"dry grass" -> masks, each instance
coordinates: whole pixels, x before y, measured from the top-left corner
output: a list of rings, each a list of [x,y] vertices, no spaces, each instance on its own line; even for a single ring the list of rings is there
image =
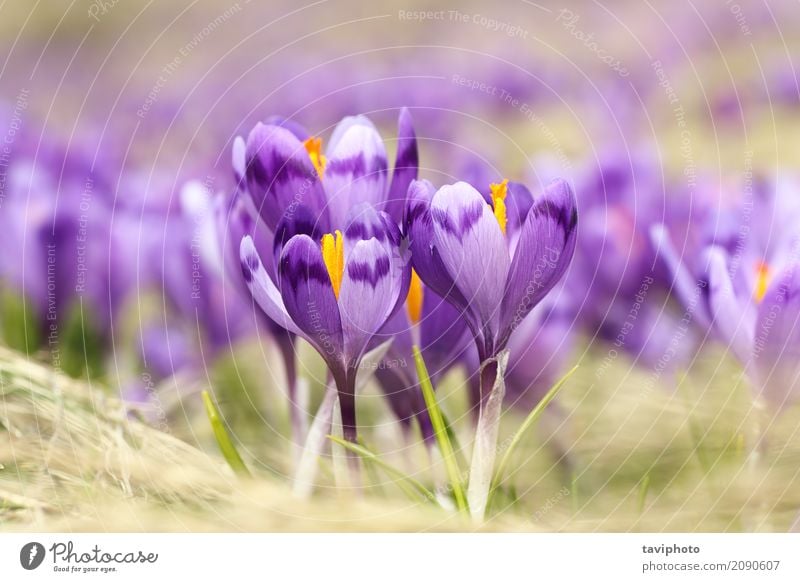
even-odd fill
[[[519,500],[487,521],[483,528],[498,531],[744,531],[787,531],[800,508],[800,448],[797,411],[789,411],[772,422],[753,410],[737,373],[712,356],[689,375],[674,394],[658,386],[648,389],[647,374],[621,361],[608,370],[599,384],[593,366],[584,364],[559,398],[564,415],[548,419],[549,430],[525,439],[512,477]],[[13,352],[0,348],[0,528],[8,530],[125,531],[472,531],[476,526],[435,507],[418,505],[406,500],[384,475],[360,497],[335,491],[329,471],[322,470],[323,486],[311,501],[293,498],[287,480],[262,469],[254,479],[237,480],[213,450],[207,453],[126,415],[119,401],[95,387],[66,378]],[[750,464],[745,445],[757,422],[770,429],[760,460]],[[456,419],[458,378],[452,378],[439,394]],[[254,443],[248,448],[264,458],[282,458],[274,443]],[[388,430],[368,435],[376,450],[394,450]],[[504,422],[509,435],[520,420],[510,413]],[[639,500],[645,474],[650,482],[642,508]],[[468,439],[468,423],[462,418],[458,428],[463,441]],[[566,450],[569,461],[555,462],[554,449]]]

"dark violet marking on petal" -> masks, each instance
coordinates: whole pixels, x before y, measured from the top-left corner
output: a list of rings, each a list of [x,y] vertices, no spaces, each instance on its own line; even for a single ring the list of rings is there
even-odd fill
[[[388,275],[390,268],[390,262],[388,257],[384,256],[378,258],[374,265],[365,262],[357,261],[351,261],[347,266],[349,277],[355,281],[368,282],[372,288],[375,288],[379,279]]]
[[[458,214],[458,223],[452,221],[453,215],[444,210],[439,208],[431,207],[430,212],[433,220],[448,233],[458,237],[462,237],[470,231],[475,224],[479,221],[483,214],[483,203],[480,201],[474,201],[460,208],[455,210]]]
[[[353,240],[368,240],[375,237],[379,242],[383,242],[386,238],[387,234],[384,226],[382,222],[377,224],[365,222],[356,218],[347,226],[345,233],[347,238]]]
[[[578,218],[577,209],[574,205],[571,209],[564,206],[554,204],[551,200],[546,200],[533,206],[532,210],[535,216],[548,216],[556,222],[565,232],[565,238],[566,240],[576,227]]]
[[[294,236],[301,235],[307,235],[313,240],[321,240],[323,232],[320,232],[320,225],[319,218],[314,216],[306,206],[300,205],[295,208],[288,211],[283,217],[278,224],[275,231],[274,244],[273,250],[276,262],[279,260],[283,248]]]
[[[323,263],[319,262],[310,263],[306,257],[296,257],[284,256],[281,260],[281,265],[282,273],[288,280],[293,291],[297,290],[300,284],[306,281],[313,280],[317,281],[323,284],[330,284],[330,277]]]
[[[326,174],[333,175],[337,174],[344,175],[353,175],[366,177],[379,174],[385,171],[387,162],[384,156],[374,156],[367,162],[363,153],[359,153],[350,157],[338,159],[334,158],[329,160],[326,168]]]
[[[260,259],[255,253],[248,253],[241,262],[242,272],[244,278],[247,283],[250,283],[253,279],[253,273],[259,269],[261,264]]]
[[[263,151],[258,155],[250,156],[247,165],[247,174],[262,187],[267,188],[272,192],[277,187],[296,179],[303,180],[308,179],[312,180],[316,178],[315,173],[309,170],[308,166],[294,158],[286,158],[280,155],[273,149],[265,161]],[[267,166],[273,169],[272,173],[268,171]]]
[[[251,267],[247,263],[246,261],[241,261],[241,268],[243,277],[246,283],[251,283],[253,279],[253,275]]]

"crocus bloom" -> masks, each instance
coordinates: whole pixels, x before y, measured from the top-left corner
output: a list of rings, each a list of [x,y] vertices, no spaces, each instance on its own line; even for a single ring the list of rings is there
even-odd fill
[[[242,243],[241,257],[248,286],[265,313],[282,327],[311,341],[327,361],[339,388],[343,420],[348,438],[355,437],[355,414],[353,395],[356,368],[367,344],[405,299],[410,275],[406,250],[402,248],[398,227],[409,183],[416,177],[418,165],[417,145],[410,114],[404,108],[399,114],[397,155],[390,184],[384,143],[373,124],[364,116],[347,117],[336,126],[323,154],[321,139],[310,135],[298,124],[277,117],[256,126],[246,139],[241,182],[263,224],[274,238],[273,251],[256,252],[252,238]],[[332,291],[333,299],[300,293],[301,279],[316,288],[321,271],[313,272],[321,263],[327,276],[323,292]],[[375,313],[356,308],[360,301],[369,302],[373,292],[379,295]],[[310,330],[304,301],[318,305],[311,314],[318,329]],[[310,240],[316,245],[319,256],[300,260]],[[379,305],[386,302],[392,303],[390,311],[383,313]],[[264,276],[252,279],[253,270]],[[291,241],[302,234],[307,238]],[[289,284],[286,277],[297,280]],[[286,296],[288,287],[294,292]]]
[[[356,439],[355,384],[361,360],[371,340],[402,304],[408,291],[411,269],[407,250],[402,243],[399,229],[386,213],[377,211],[367,203],[353,209],[345,229],[319,235],[306,210],[302,206],[292,215],[287,215],[278,226],[274,253],[278,257],[277,286],[269,277],[249,236],[244,238],[241,245],[242,272],[255,300],[268,315],[288,330],[302,337],[315,347],[329,367],[338,389],[345,438]]]
[[[268,228],[274,232],[286,212],[303,205],[308,209],[324,232],[332,232],[343,225],[351,209],[356,205],[365,202],[388,212],[399,224],[408,185],[417,176],[418,158],[416,139],[410,115],[404,108],[398,118],[398,147],[391,183],[388,174],[386,150],[383,140],[371,121],[363,116],[346,117],[335,128],[323,153],[321,138],[307,135],[303,129],[284,120],[273,120],[266,124],[259,124],[251,131],[246,144],[246,187],[256,209]]]
[[[505,181],[492,185],[489,202],[472,186],[463,182],[445,186],[435,192],[429,182],[415,182],[410,189],[406,223],[415,270],[426,285],[445,298],[461,312],[474,337],[481,363],[493,358],[507,345],[512,332],[524,318],[547,294],[565,273],[574,252],[577,217],[575,196],[567,182],[561,180],[552,182],[540,197],[533,200],[525,187]]]
[[[711,214],[712,224],[699,227],[715,234],[704,239],[706,246],[681,252],[670,231],[663,227],[653,228],[653,238],[659,244],[662,255],[674,274],[676,295],[690,308],[693,316],[729,346],[756,384],[757,392],[776,408],[783,407],[798,396],[797,353],[800,348],[796,329],[800,313],[800,282],[798,278],[800,231],[796,225],[800,215],[800,208],[794,196],[794,183],[782,181],[775,185],[759,184],[752,193],[756,200],[751,206],[745,197],[737,197],[735,205],[727,204],[724,211]],[[727,225],[737,223],[736,215],[747,216],[748,228],[732,230]]]

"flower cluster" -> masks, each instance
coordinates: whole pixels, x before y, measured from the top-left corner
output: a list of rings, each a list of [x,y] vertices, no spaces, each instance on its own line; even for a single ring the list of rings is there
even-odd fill
[[[431,183],[417,180],[418,156],[416,140],[409,113],[404,109],[399,116],[397,156],[389,181],[385,145],[373,124],[364,117],[345,118],[336,128],[323,155],[320,138],[281,118],[258,126],[235,147],[234,163],[249,204],[241,206],[238,224],[249,224],[254,236],[244,236],[240,247],[243,278],[258,305],[273,321],[312,344],[326,362],[337,387],[345,436],[354,441],[357,433],[355,387],[362,357],[377,341],[398,340],[393,352],[407,355],[410,344],[423,344],[440,372],[469,350],[460,340],[466,328],[471,332],[480,363],[486,365],[488,386],[495,382],[496,360],[518,326],[564,275],[575,250],[577,215],[575,196],[566,181],[555,181],[537,198],[524,186],[504,180],[491,184],[488,198],[464,181],[435,189]],[[410,375],[391,370],[379,378],[396,410],[403,415],[420,415],[424,434],[427,424]],[[254,227],[258,222],[272,246],[259,252]]]

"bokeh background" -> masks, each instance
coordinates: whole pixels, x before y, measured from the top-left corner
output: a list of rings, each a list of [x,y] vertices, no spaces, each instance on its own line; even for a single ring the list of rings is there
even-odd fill
[[[41,380],[42,390],[19,394],[5,379],[0,419],[0,482],[5,491],[8,524],[172,528],[177,512],[190,528],[290,529],[349,527],[330,506],[296,507],[274,520],[291,463],[283,364],[275,344],[248,300],[235,293],[209,255],[208,213],[214,194],[233,190],[232,141],[272,114],[288,117],[326,139],[343,115],[367,114],[394,150],[398,111],[409,108],[419,140],[422,176],[438,185],[464,179],[483,185],[509,177],[538,192],[554,177],[564,177],[576,187],[581,222],[577,254],[565,281],[536,315],[522,343],[531,350],[518,366],[519,384],[509,403],[509,426],[570,366],[581,364],[538,436],[519,457],[519,508],[492,523],[502,529],[789,529],[795,521],[798,455],[795,408],[771,416],[770,463],[757,474],[744,468],[742,442],[763,414],[731,349],[709,329],[690,320],[650,234],[652,225],[667,224],[680,255],[691,259],[708,233],[739,232],[761,200],[754,190],[784,191],[795,200],[800,109],[796,60],[800,9],[793,0],[420,2],[92,1],[51,2],[12,0],[0,4],[0,325],[10,372]],[[106,397],[123,419],[171,436],[162,458],[184,459],[182,445],[217,454],[198,393],[209,387],[248,463],[273,480],[242,495],[263,510],[260,523],[249,522],[253,507],[226,506],[229,517],[220,520],[219,499],[231,504],[231,477],[205,459],[167,478],[163,469],[141,469],[131,481],[80,455],[115,449],[113,431],[94,434]],[[407,449],[379,390],[370,388],[359,405],[370,442],[400,464],[425,452]],[[420,529],[430,522],[455,527],[439,516],[408,517],[392,505],[390,510],[360,508],[355,528]],[[444,405],[466,435],[470,430],[464,392],[471,371],[456,369],[440,387]],[[309,415],[320,400],[325,371],[310,347],[300,345],[297,361],[310,390]],[[47,387],[51,371],[73,378],[74,423],[64,430],[58,417],[63,395]],[[96,482],[121,521],[74,490]],[[68,448],[69,466],[52,469],[46,442]],[[638,499],[646,479],[651,512],[641,513]],[[761,234],[783,217],[771,206]],[[200,510],[185,501],[204,486]],[[323,486],[320,504],[337,498],[331,486]],[[64,501],[43,508],[38,500],[49,494]],[[636,304],[636,325],[624,325]],[[142,499],[159,498],[155,510]]]

